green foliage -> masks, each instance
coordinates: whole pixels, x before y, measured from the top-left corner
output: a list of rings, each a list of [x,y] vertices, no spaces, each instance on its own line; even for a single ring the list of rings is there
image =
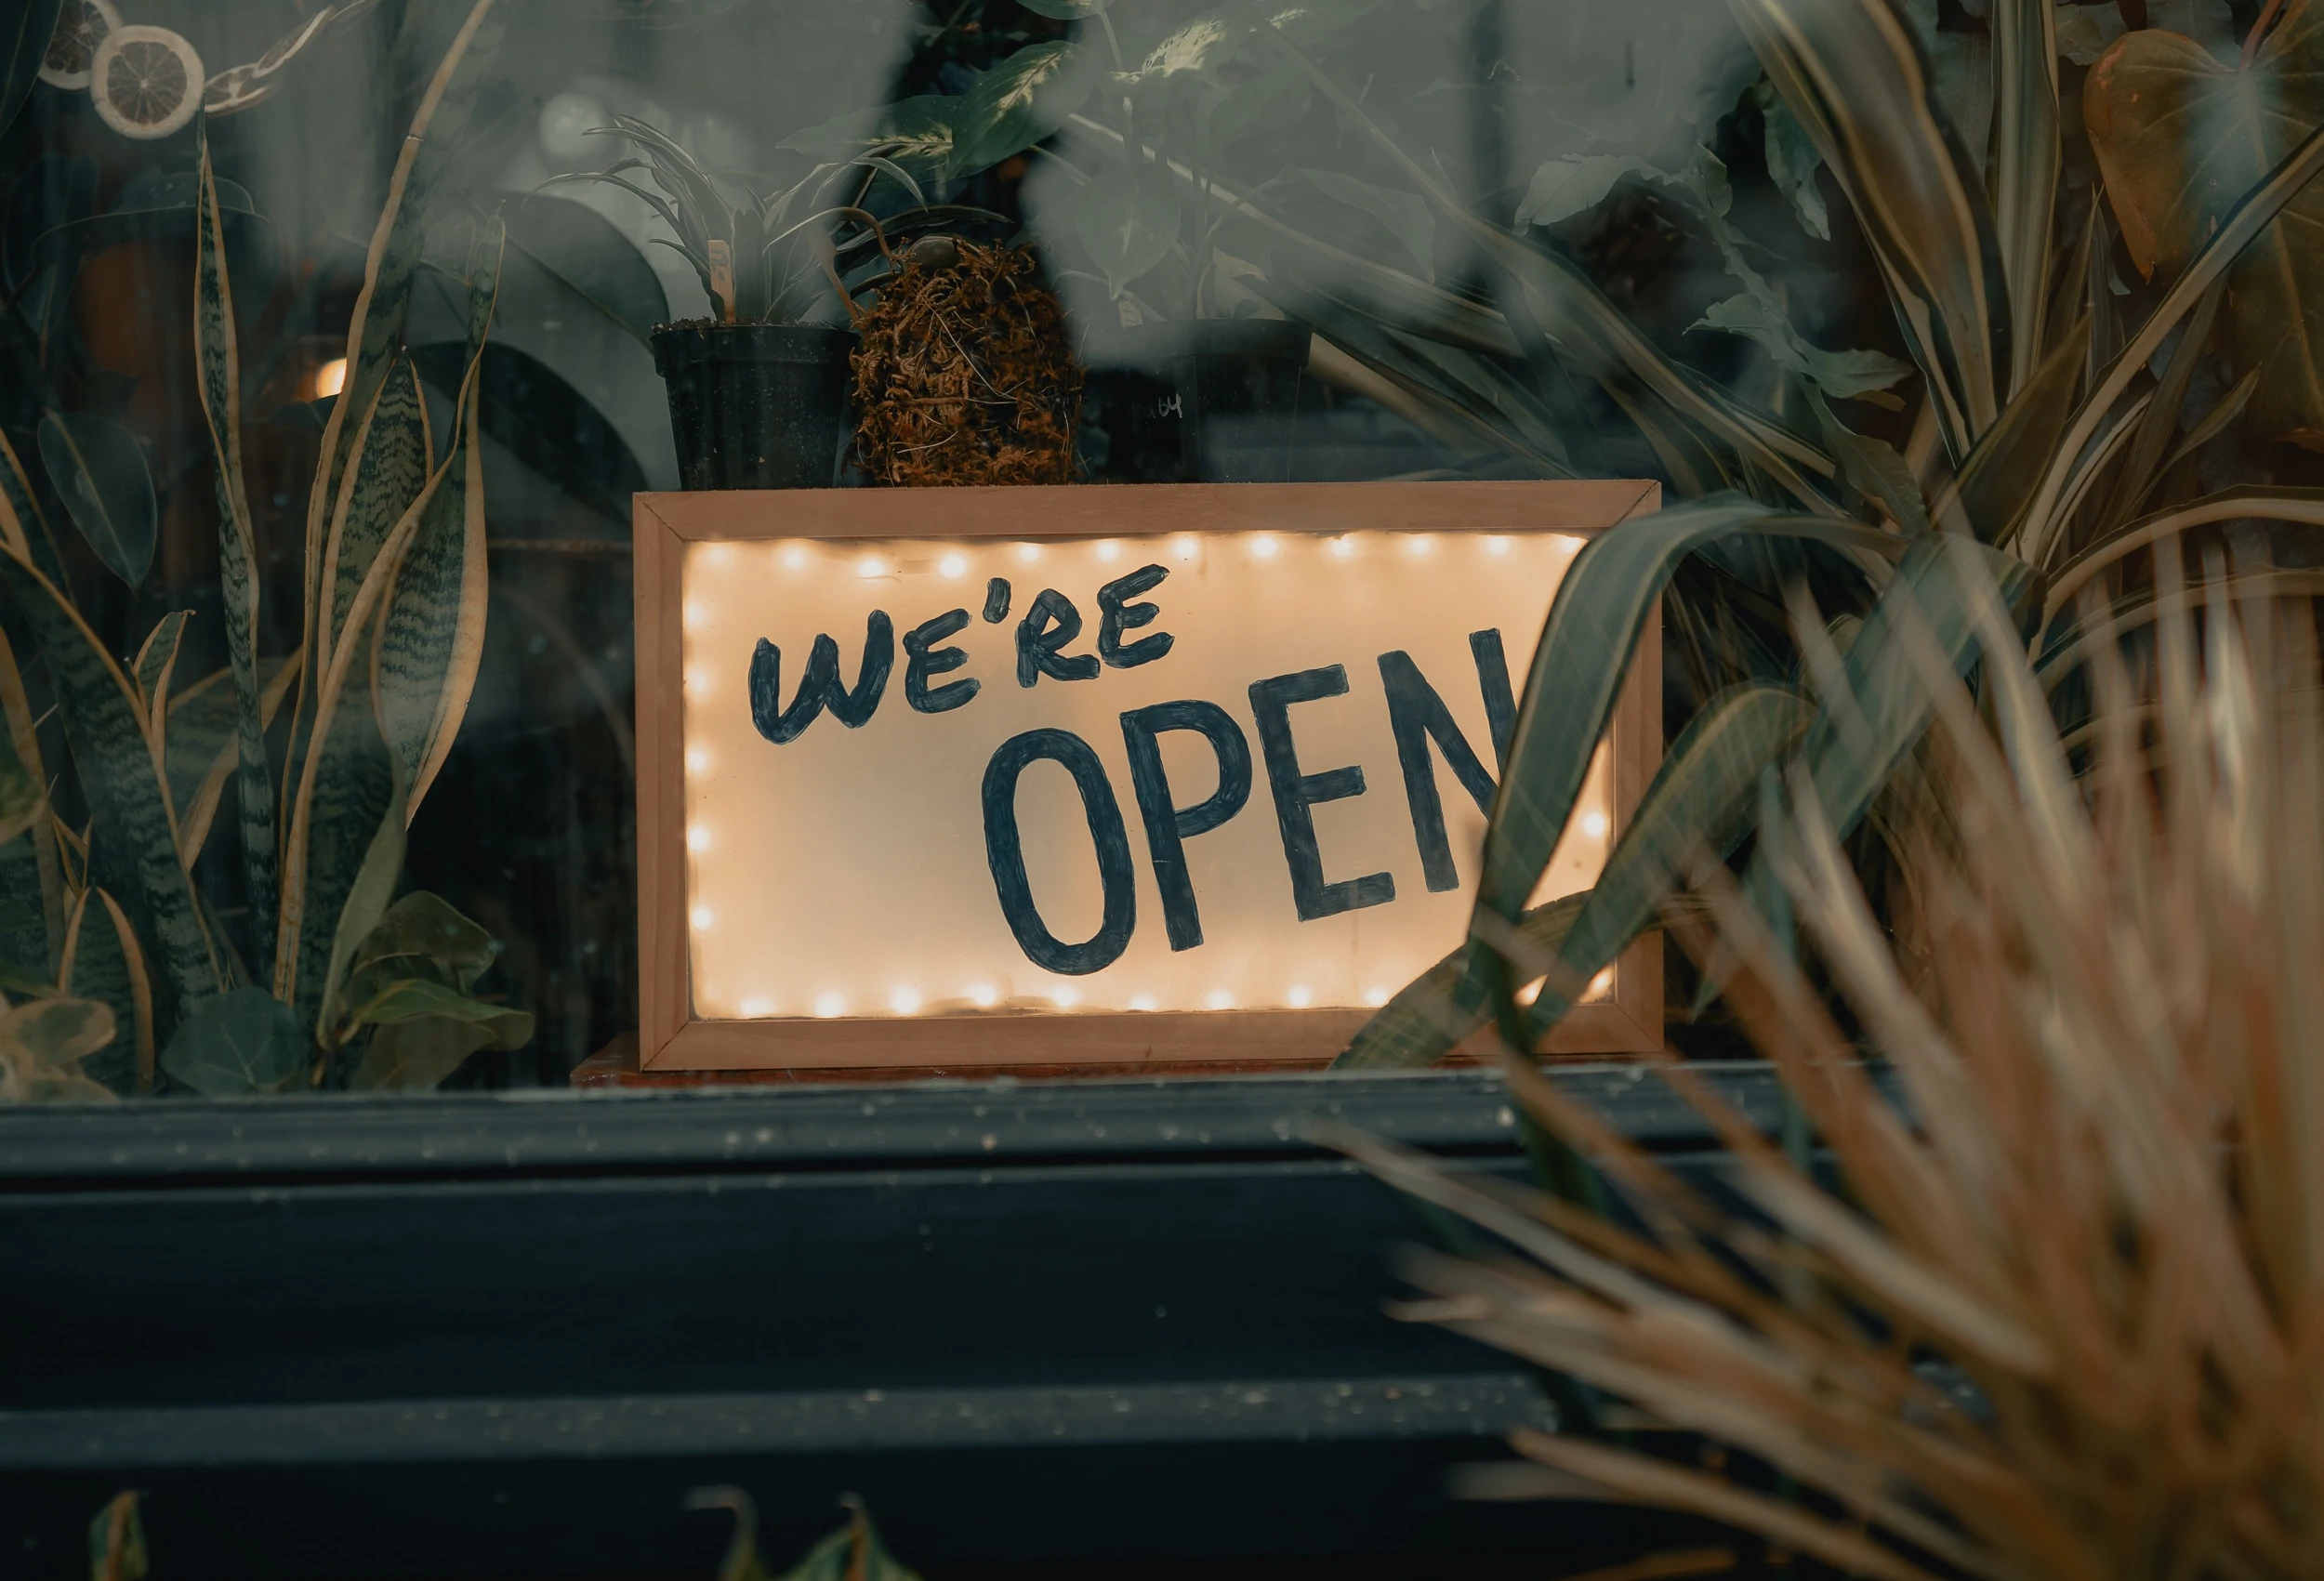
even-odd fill
[[[30,0],[11,7],[6,25],[0,27],[0,132],[7,129],[33,88],[60,9],[60,0]]]
[[[0,669],[12,762],[0,763],[0,880],[12,946],[48,916],[56,988],[20,959],[6,983],[40,982],[49,1003],[88,1008],[60,1054],[19,1060],[8,1097],[86,1097],[165,1083],[215,1097],[348,1085],[365,1050],[347,1048],[350,1036],[392,1027],[405,1047],[390,1052],[399,1086],[431,1085],[477,1047],[515,1047],[532,1035],[531,1017],[469,999],[474,969],[446,997],[409,992],[341,1010],[339,982],[387,914],[401,880],[404,830],[442,765],[466,709],[482,642],[485,594],[478,372],[496,296],[503,232],[489,221],[466,264],[470,320],[445,432],[432,434],[405,325],[432,193],[440,186],[502,30],[494,0],[473,0],[422,97],[373,234],[348,339],[347,383],[323,428],[292,655],[260,654],[262,575],[242,462],[244,387],[227,222],[236,191],[214,174],[205,135],[171,209],[192,224],[195,366],[218,502],[227,670],[180,681],[191,612],[169,611],[152,626],[125,667],[99,638],[54,553],[42,553],[46,521],[9,454],[0,585],[38,649],[39,677],[53,702],[86,828],[49,824],[32,710],[11,654]],[[155,504],[139,442],[124,429],[46,402],[39,456],[77,526],[108,569],[134,588],[152,561]],[[231,912],[198,892],[192,875],[230,779],[239,811],[238,905]],[[238,939],[220,919],[238,912],[248,923]],[[92,1066],[79,1061],[117,1036]]]
[[[717,1581],[918,1581],[918,1576],[886,1549],[862,1501],[850,1495],[840,1501],[852,1512],[849,1522],[815,1543],[795,1566],[776,1576],[769,1568],[759,1548],[757,1507],[746,1490],[730,1485],[697,1488],[688,1495],[687,1508],[696,1509],[726,1509],[735,1515],[735,1528],[720,1567]]]
[[[82,1072],[81,1062],[111,1042],[115,1031],[112,1011],[104,1005],[83,999],[46,996],[0,1013],[0,1101],[109,1100],[114,1094]]]
[[[2225,125],[2287,86],[2318,24],[2296,3],[2244,78],[2164,37],[2133,33],[2107,53],[2124,75],[2109,109],[2104,69],[2093,77],[2092,129],[2128,173],[2109,190],[2126,234],[2148,222],[2150,250],[2177,271],[2114,357],[2093,357],[2093,326],[2115,311],[2100,220],[2063,191],[2055,24],[2047,6],[1996,0],[1974,61],[1882,0],[1732,0],[1760,62],[1770,176],[1810,233],[1831,224],[1812,182],[1821,165],[1845,195],[1892,303],[1913,365],[1807,343],[1727,222],[1724,174],[1706,152],[1684,171],[1625,152],[1559,160],[1537,174],[1517,214],[1520,225],[1555,225],[1591,209],[1622,182],[1646,182],[1688,211],[1745,289],[1706,313],[1704,325],[1745,336],[1778,375],[1779,402],[1758,408],[1668,360],[1562,256],[1479,217],[1281,28],[1274,44],[1421,200],[1501,270],[1499,310],[1462,308],[1414,275],[1374,267],[1300,300],[1320,332],[1450,415],[1498,428],[1507,455],[1544,454],[1538,436],[1446,373],[1445,355],[1525,356],[1591,377],[1635,423],[1691,502],[1611,531],[1578,557],[1559,588],[1533,667],[1486,840],[1471,942],[1383,1008],[1342,1059],[1349,1065],[1427,1063],[1497,1014],[1512,1046],[1538,1047],[1589,976],[1657,917],[1700,853],[1731,854],[1790,785],[1807,786],[1842,837],[1921,783],[1933,665],[1974,679],[1995,590],[2053,689],[2119,629],[2103,607],[2124,563],[2166,535],[2229,518],[2324,522],[2324,490],[2247,488],[2194,500],[2187,458],[2251,411],[2263,428],[2306,440],[2259,401],[2305,354],[2303,302],[2279,301],[2266,346],[2218,315],[2254,269],[2294,282],[2314,263],[2306,231],[2277,223],[2324,166],[2324,103],[2274,115],[2264,154],[2245,137],[2231,174],[2200,137],[2161,154],[2170,105]],[[1710,700],[1681,737],[1591,894],[1530,913],[1524,909],[1565,828],[1651,604],[1660,599]],[[1918,463],[1842,422],[1834,403],[1895,399],[1908,391],[1937,453]],[[2186,410],[2197,360],[2223,342],[2241,378],[2205,413]],[[1697,565],[1780,612],[1774,620],[1702,592]],[[1744,888],[1778,917],[1783,908],[1761,852]],[[1835,609],[1847,614],[1844,653],[1820,624]],[[1513,991],[1546,978],[1528,1009]]]

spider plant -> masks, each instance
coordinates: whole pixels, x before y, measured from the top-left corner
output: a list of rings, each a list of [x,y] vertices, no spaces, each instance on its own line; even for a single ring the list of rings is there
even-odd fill
[[[1570,1006],[1563,984],[1586,983],[1652,921],[1697,841],[1730,854],[1748,837],[1770,769],[1811,785],[1836,832],[1884,826],[1933,716],[1901,633],[1917,625],[1964,674],[1979,663],[1967,563],[2007,601],[2040,684],[2065,708],[2086,693],[2090,644],[2150,603],[2140,557],[2159,538],[2232,521],[2324,524],[2324,489],[2204,483],[2198,459],[2221,434],[2304,439],[2313,333],[2306,316],[2315,243],[2283,224],[2324,164],[2324,110],[2296,68],[2318,44],[2324,7],[2298,0],[2260,18],[2246,58],[2301,114],[2259,116],[2225,152],[2205,143],[2173,165],[2146,160],[2136,200],[2067,190],[2054,13],[2039,0],[1996,0],[1990,8],[1993,160],[1974,160],[1947,110],[1928,50],[1890,0],[1730,0],[1775,96],[1843,191],[1918,375],[1911,439],[1900,452],[1842,425],[1811,372],[1785,369],[1777,406],[1752,402],[1666,356],[1565,256],[1472,211],[1299,43],[1276,27],[1268,42],[1494,273],[1491,306],[1376,263],[1339,257],[1334,297],[1384,342],[1463,357],[1523,356],[1594,381],[1644,437],[1688,504],[1607,534],[1580,554],[1559,587],[1529,678],[1487,834],[1470,942],[1383,1009],[1341,1059],[1349,1066],[1434,1061],[1492,1018],[1512,1046],[1534,1048]],[[1650,608],[1670,594],[1666,620],[1718,636],[1731,613],[1690,591],[1683,574],[1704,565],[1731,587],[1756,577],[1778,612],[1799,587],[1846,615],[1835,628],[1760,625],[1753,662],[1729,673],[1679,736],[1591,892],[1536,913],[1525,907],[1571,814]],[[2159,135],[2147,122],[2087,107],[2180,91],[2195,125],[2234,127],[2249,108],[2172,48],[2132,33],[2093,71],[2083,98],[2097,148],[2129,159]],[[2221,305],[2279,277],[2296,282],[2262,335],[2226,323]],[[2148,237],[2130,257],[2156,267],[2151,290],[2114,291],[2115,217]],[[1299,240],[1259,204],[1211,183],[1211,198]],[[1549,946],[1560,969],[1516,973],[1511,958]],[[1763,858],[1746,883],[1776,910]],[[2254,431],[2245,409],[2282,415]],[[1512,991],[1547,976],[1530,1005]]]
[[[1417,1256],[1408,1271],[1429,1295],[1403,1309],[1585,1381],[1634,1411],[1631,1446],[1580,1432],[1515,1434],[1524,1460],[1470,1469],[1475,1496],[1609,1498],[1683,1509],[1755,1532],[1788,1551],[1882,1581],[2315,1576],[2324,1546],[2324,1362],[2317,1339],[2324,1301],[2324,1181],[2312,1162],[2324,1111],[2324,724],[2311,598],[2254,585],[2241,600],[2182,585],[2174,539],[2159,550],[2152,643],[2093,645],[2093,716],[2062,734],[2013,616],[1971,540],[1948,536],[1983,676],[1973,694],[1935,631],[1903,621],[1907,683],[1934,713],[1932,795],[1903,835],[1910,900],[1884,928],[1852,873],[1831,805],[1803,764],[1792,770],[1793,806],[1761,833],[1808,946],[1894,1079],[1869,1070],[1792,953],[1718,863],[1704,861],[1699,903],[1670,914],[1688,948],[1734,961],[1730,999],[1837,1166],[1836,1184],[1766,1139],[1680,1061],[1659,1066],[1729,1150],[1724,1195],[1651,1156],[1504,1046],[1512,1090],[1540,1126],[1589,1159],[1635,1215],[1625,1229],[1563,1198],[1469,1176],[1356,1137],[1344,1140],[1387,1180],[1488,1232],[1494,1257]],[[1707,1457],[1656,1450],[1693,1434],[1749,1456],[1751,1470],[1706,1471]]]
[[[699,275],[720,323],[795,323],[815,320],[827,285],[852,317],[855,295],[844,276],[872,256],[888,254],[887,229],[865,205],[878,177],[889,176],[924,210],[921,186],[904,165],[876,147],[841,161],[821,163],[791,185],[761,194],[727,174],[706,172],[675,138],[642,121],[617,115],[614,126],[591,129],[590,135],[619,138],[640,152],[601,170],[554,178],[551,182],[595,181],[614,186],[645,202],[673,233],[650,239],[680,254]],[[658,191],[649,191],[627,178],[630,171],[644,171]],[[845,222],[846,230],[835,237],[834,222]]]

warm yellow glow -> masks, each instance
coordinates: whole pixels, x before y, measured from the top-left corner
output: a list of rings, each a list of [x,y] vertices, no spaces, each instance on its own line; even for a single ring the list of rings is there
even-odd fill
[[[340,394],[344,389],[348,361],[342,357],[325,362],[316,369],[313,378],[313,398],[318,400]]]
[[[1498,759],[1472,634],[1499,632],[1511,684],[1520,687],[1575,540],[1564,534],[1267,531],[1050,541],[797,538],[693,544],[683,552],[684,901],[695,1012],[709,1019],[1374,1008],[1448,952],[1466,934],[1486,817],[1428,737],[1453,888],[1435,890],[1393,728],[1381,655],[1401,652],[1489,773]],[[1123,942],[1089,968],[1031,953],[1004,913],[989,853],[982,784],[1004,742],[1062,731],[1086,745],[1126,842],[1133,906],[1121,909]],[[1198,700],[1222,711],[1250,758],[1248,797],[1225,820],[1183,838],[1182,869],[1197,907],[1201,943],[1176,951],[1130,765],[1123,718],[1165,703]],[[1015,776],[1013,809],[1033,912],[1061,948],[1099,935],[1107,910],[1089,822],[1074,775],[1060,759],[1031,758]],[[779,705],[792,707],[820,635],[838,647],[842,695],[859,686],[868,620],[876,610],[891,630],[891,664],[878,704],[856,729],[825,712],[777,744],[753,724],[748,680],[762,639],[779,652]],[[1309,807],[1322,885],[1335,888],[1311,920],[1301,921],[1253,684],[1275,678],[1299,774],[1364,788]],[[1531,904],[1589,888],[1602,866],[1612,827],[1609,771],[1602,752]],[[1195,729],[1156,727],[1170,805],[1182,812],[1219,786],[1219,748]],[[1169,574],[1116,604],[1153,616],[1113,631],[1114,653],[1167,634],[1159,659],[1083,673],[1105,624],[1098,591],[1152,564]],[[1046,591],[1081,623],[1055,650],[1063,673],[1018,683],[1019,630]],[[1010,586],[1007,616],[978,619],[987,581]],[[921,641],[918,661],[905,637],[957,610],[965,623]],[[923,702],[974,683],[965,703],[920,712]]]
[[[1614,969],[1610,968],[1600,970],[1591,981],[1585,997],[1591,1000],[1603,999],[1611,993],[1614,982]]]
[[[1517,1004],[1529,1007],[1537,1002],[1546,984],[1546,977],[1535,979],[1517,989],[1512,996]]]

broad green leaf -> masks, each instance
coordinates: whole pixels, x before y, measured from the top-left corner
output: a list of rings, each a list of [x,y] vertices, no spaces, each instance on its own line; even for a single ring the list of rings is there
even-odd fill
[[[1286,68],[1273,65],[1237,81],[1214,99],[1206,99],[1196,111],[1198,132],[1207,147],[1215,152],[1224,151],[1243,138],[1280,134],[1297,124],[1312,100],[1312,91],[1304,80]]]
[[[210,445],[218,519],[221,607],[236,696],[237,797],[245,896],[258,976],[271,976],[278,901],[276,790],[266,738],[271,711],[264,708],[257,643],[261,615],[258,553],[242,467],[241,376],[233,301],[216,181],[208,149],[206,117],[196,122],[201,192],[197,217],[195,329],[199,392]]]
[[[1938,490],[1931,515],[1937,523],[1972,532],[1981,542],[2005,542],[2022,519],[2044,472],[2053,464],[2060,436],[2074,417],[2073,395],[2084,371],[2090,331],[2090,321],[2084,316],[2061,336],[1974,448],[1952,484]]]
[[[358,1004],[376,997],[392,983],[409,980],[431,981],[465,995],[494,961],[499,948],[487,931],[431,891],[416,891],[394,902],[355,949],[341,998],[342,1004]]]
[[[1061,20],[1078,20],[1095,16],[1110,8],[1115,0],[1019,0],[1023,8],[1039,15]]]
[[[121,901],[139,936],[152,942],[171,999],[186,1002],[217,992],[223,982],[221,967],[179,858],[169,791],[134,687],[71,604],[46,578],[12,555],[0,555],[0,574],[40,646],[92,819],[92,865],[104,886]]]
[[[1809,394],[1826,448],[1840,461],[1843,479],[1860,494],[1881,505],[1909,535],[1926,532],[1931,524],[1927,506],[1910,468],[1893,446],[1876,438],[1858,434],[1840,423],[1818,395]]]
[[[478,374],[477,415],[480,432],[557,489],[570,502],[589,510],[626,532],[630,519],[630,496],[647,487],[644,472],[618,430],[574,387],[545,363],[512,346],[487,344]],[[460,393],[471,360],[464,344],[441,341],[413,348],[411,354],[425,381],[446,396],[456,415],[461,411]],[[456,447],[458,433],[447,437]]]
[[[432,1091],[472,1054],[493,1043],[492,1029],[466,1020],[422,1016],[376,1027],[349,1081],[350,1090],[370,1092]]]
[[[1650,162],[1637,154],[1567,156],[1546,162],[1537,169],[1513,217],[1516,226],[1553,226],[1578,214],[1595,208],[1624,178],[1636,175],[1659,177],[1663,174]]]
[[[16,961],[36,964],[51,981],[61,959],[66,906],[65,881],[58,852],[52,812],[36,815],[20,837],[0,847],[0,953]],[[4,631],[0,631],[0,719],[5,721],[8,750],[21,771],[44,790],[48,783],[33,713],[14,650]]]
[[[46,50],[54,33],[60,7],[59,0],[23,0],[8,8],[5,20],[0,22],[0,133],[7,129],[36,83]]]
[[[86,890],[68,927],[66,949],[58,989],[61,995],[103,1004],[111,1010],[113,1026],[123,1034],[101,1060],[84,1066],[84,1073],[121,1097],[152,1089],[156,1056],[155,1013],[151,982],[142,950],[120,906],[101,888]]]
[[[1747,291],[1710,306],[1697,325],[1744,336],[1761,347],[1779,367],[1808,379],[1832,399],[1860,399],[1886,389],[1913,372],[1908,366],[1879,351],[1867,349],[1834,351],[1815,346],[1796,330],[1776,302]]]
[[[1582,372],[1597,381],[1646,432],[1668,465],[1699,494],[1716,487],[1717,471],[1706,477],[1690,455],[1715,444],[1757,468],[1808,510],[1834,510],[1808,475],[1831,477],[1837,466],[1812,444],[1763,414],[1755,413],[1663,355],[1578,268],[1560,257],[1533,248],[1502,228],[1479,218],[1290,39],[1279,19],[1267,32],[1288,60],[1427,198],[1442,221],[1456,228],[1506,280],[1521,314]],[[1358,261],[1348,278],[1400,302],[1390,312],[1416,307],[1423,319],[1476,337],[1476,349],[1492,351],[1496,329],[1516,343],[1509,324],[1448,305],[1425,283]],[[1329,260],[1345,268],[1349,255],[1334,252]]]
[[[964,101],[960,97],[925,94],[865,110],[852,111],[787,137],[775,146],[781,150],[804,153],[819,160],[838,162],[875,152],[892,161],[923,183],[944,178],[953,166],[957,119]]]
[[[1486,843],[1476,904],[1512,923],[1518,918],[1562,835],[1608,723],[1647,616],[1679,562],[1700,545],[1735,534],[1809,538],[1840,547],[1888,555],[1901,548],[1899,541],[1859,526],[1820,518],[1779,514],[1763,506],[1730,497],[1692,504],[1623,523],[1586,545],[1560,583],[1528,676]]]
[[[1116,296],[1162,260],[1178,240],[1181,214],[1176,185],[1165,170],[1142,164],[1125,180],[1113,172],[1083,188],[1073,200],[1071,217],[1075,234]]]
[[[1290,173],[1294,178],[1334,201],[1370,215],[1417,262],[1422,278],[1433,281],[1435,225],[1428,201],[1417,194],[1400,191],[1328,170],[1301,169]]]
[[[2123,238],[2136,266],[2149,278],[2180,274],[2234,203],[2324,119],[2324,6],[2292,0],[2246,71],[2224,64],[2191,39],[2150,29],[2123,36],[2093,68],[2082,94],[2085,122]],[[2324,257],[2308,239],[2324,220],[2324,190],[2312,185],[2290,201],[2286,217],[2249,246],[2229,273],[2228,320],[2239,367],[2262,369],[2249,416],[2264,434],[2324,451]]]
[[[1116,79],[1133,90],[1167,83],[1172,79],[1212,75],[1248,36],[1244,26],[1221,11],[1211,11],[1188,21],[1158,42],[1136,69]]]
[[[1848,196],[1889,289],[1908,345],[1930,385],[1940,434],[1953,458],[1961,461],[1999,413],[2010,366],[2010,307],[1991,212],[1981,178],[1939,109],[1928,63],[1907,23],[1887,0],[1730,0],[1730,6],[1773,83]]]
[[[1083,59],[1074,45],[1053,42],[1030,45],[984,72],[961,99],[954,125],[954,150],[949,173],[956,177],[971,176],[1047,138],[1086,99],[1094,83],[1093,62]]]
[[[19,964],[14,958],[0,956],[0,993],[11,1000],[48,998],[59,996],[56,983],[30,967]]]
[[[416,1020],[435,1019],[463,1022],[484,1030],[495,1047],[516,1049],[531,1039],[535,1020],[529,1013],[473,1000],[441,983],[423,979],[407,979],[388,983],[364,1003],[352,1007],[349,1015],[356,1024],[392,1025]]]
[[[639,246],[600,213],[584,204],[536,192],[513,207],[507,216],[507,237],[512,272],[520,272],[520,261],[646,346],[654,329],[670,318],[666,289]]]
[[[152,567],[158,526],[158,509],[142,447],[128,429],[99,416],[53,412],[43,415],[37,433],[41,458],[75,526],[107,569],[134,589],[139,586]]]
[[[1815,178],[1823,162],[1813,140],[1773,87],[1763,84],[1752,96],[1763,113],[1763,155],[1771,180],[1790,204],[1802,229],[1816,239],[1829,241],[1831,233],[1828,205]]]
[[[102,1004],[86,1000],[51,997],[19,1007],[0,1019],[0,1101],[112,1101],[118,1095],[85,1072],[82,1061],[107,1047],[115,1036],[111,1009]]]
[[[226,1098],[282,1092],[302,1082],[308,1075],[313,1052],[292,1008],[254,985],[210,996],[191,1007],[161,1056],[161,1068],[175,1080],[209,1098]]]
[[[26,982],[53,982],[51,946],[54,937],[46,917],[47,880],[56,876],[54,856],[40,850],[34,842],[44,838],[53,840],[43,819],[0,845],[0,994],[13,998],[26,993]]]

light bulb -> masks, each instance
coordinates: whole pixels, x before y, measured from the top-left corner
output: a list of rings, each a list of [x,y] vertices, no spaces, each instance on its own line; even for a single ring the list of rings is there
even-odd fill
[[[1232,995],[1227,990],[1220,989],[1211,992],[1207,997],[1206,1002],[1207,1008],[1212,1010],[1225,1010],[1233,1008],[1235,1002]]]
[[[1019,545],[1016,552],[1019,559],[1028,564],[1037,561],[1041,558],[1042,550],[1038,545],[1028,543]]]
[[[1199,541],[1191,535],[1182,535],[1174,541],[1173,551],[1180,560],[1191,561],[1198,557],[1200,550]]]
[[[692,773],[700,774],[707,772],[712,760],[710,754],[706,748],[700,746],[688,747],[685,757],[686,767]]]
[[[997,1003],[998,993],[991,984],[978,983],[970,986],[966,995],[975,1006],[981,1008],[990,1008]]]
[[[1312,995],[1310,990],[1305,984],[1294,984],[1289,987],[1286,995],[1287,1004],[1293,1008],[1306,1008],[1312,1002]]]
[[[740,1008],[742,1015],[746,1018],[759,1018],[771,1015],[774,1008],[774,1002],[771,998],[763,996],[755,996],[743,999]]]
[[[1483,541],[1486,551],[1491,556],[1503,557],[1510,553],[1512,546],[1511,541],[1508,537],[1500,535],[1488,535]]]
[[[706,931],[714,927],[716,919],[715,913],[706,906],[696,906],[691,913],[692,926],[697,930]]]
[[[835,1018],[843,1014],[847,1007],[844,996],[835,992],[827,992],[818,996],[814,1003],[814,1013],[821,1018]]]
[[[1353,557],[1355,546],[1352,536],[1344,534],[1332,538],[1329,542],[1329,550],[1336,558],[1346,559]]]
[[[1279,545],[1272,535],[1261,534],[1252,539],[1249,546],[1251,553],[1257,558],[1266,560],[1274,558],[1278,551]]]
[[[1119,559],[1121,550],[1118,542],[1108,540],[1098,543],[1095,550],[1097,558],[1103,562],[1113,563]]]
[[[1592,839],[1603,839],[1608,832],[1609,822],[1604,812],[1592,810],[1584,814],[1580,821],[1580,827],[1586,837]]]
[[[1155,1008],[1155,1000],[1150,995],[1139,995],[1131,996],[1128,1002],[1128,1007],[1130,1010],[1138,1012],[1150,1012]]]
[[[908,985],[902,985],[894,989],[890,995],[890,1008],[897,1015],[909,1015],[915,1013],[921,1005],[920,996],[915,989]]]
[[[782,564],[787,569],[797,571],[804,569],[809,562],[809,553],[802,545],[793,544],[784,549],[780,557]]]
[[[1391,996],[1388,988],[1378,986],[1372,986],[1366,989],[1363,994],[1363,1004],[1369,1008],[1378,1008],[1386,1004]]]
[[[887,567],[884,561],[877,556],[864,558],[858,562],[857,569],[858,575],[865,579],[875,579],[887,575]]]
[[[706,827],[696,825],[689,829],[686,836],[688,848],[692,850],[697,852],[706,851],[711,847],[712,837]]]
[[[1415,557],[1423,557],[1433,552],[1433,540],[1426,536],[1415,535],[1407,540],[1407,551]]]
[[[966,574],[968,563],[965,557],[957,553],[944,555],[938,564],[942,575],[948,579],[957,579]]]

